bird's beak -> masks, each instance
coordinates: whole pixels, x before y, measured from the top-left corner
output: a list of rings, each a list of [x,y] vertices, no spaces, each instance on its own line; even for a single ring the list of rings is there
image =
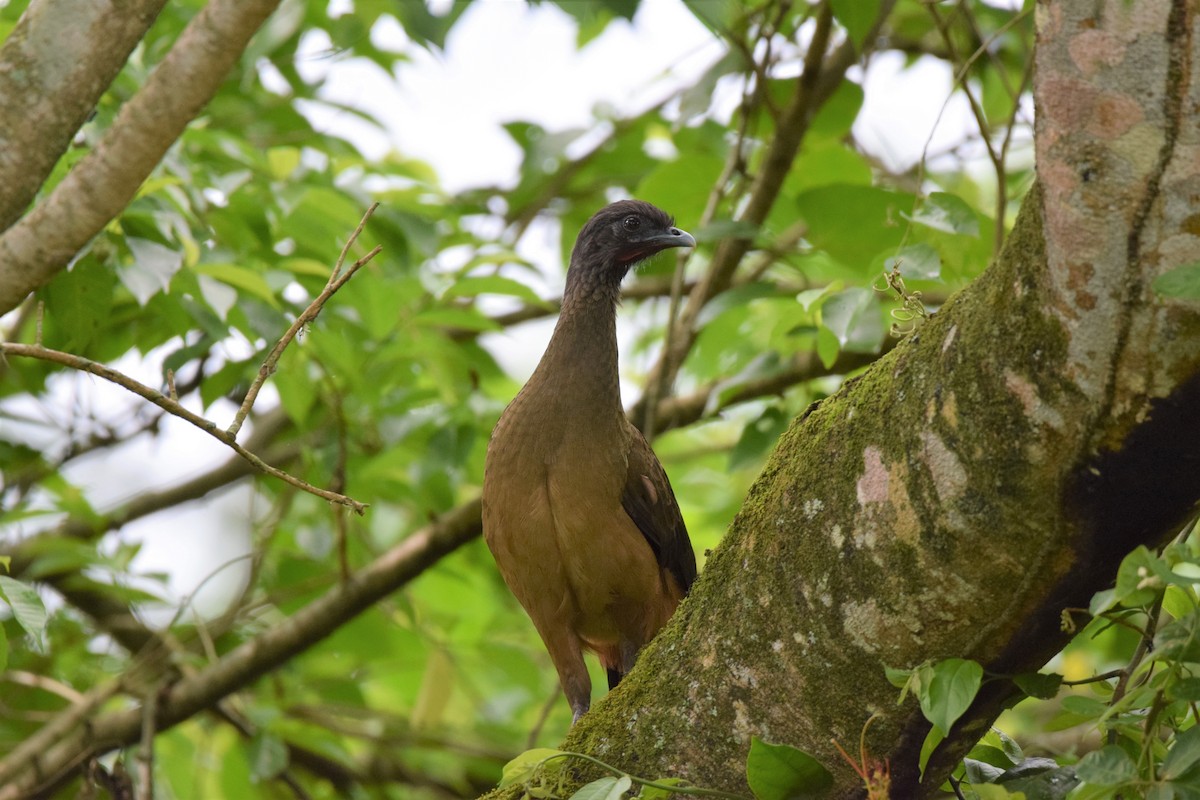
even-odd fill
[[[672,247],[696,247],[696,240],[692,235],[681,229],[672,227],[661,233],[651,238],[647,243],[652,243],[664,249]]]
[[[651,235],[637,242],[626,247],[618,256],[618,263],[628,268],[666,249],[677,247],[695,247],[696,241],[692,235],[678,228],[672,227]]]

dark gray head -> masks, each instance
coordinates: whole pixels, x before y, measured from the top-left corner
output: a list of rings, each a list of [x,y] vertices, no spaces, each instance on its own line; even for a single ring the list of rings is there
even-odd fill
[[[675,227],[672,217],[651,204],[637,200],[621,200],[604,207],[585,224],[578,237],[572,253],[568,276],[568,285],[581,281],[593,285],[600,284],[616,287],[633,265],[663,250],[674,247],[695,247],[696,241],[691,235]]]

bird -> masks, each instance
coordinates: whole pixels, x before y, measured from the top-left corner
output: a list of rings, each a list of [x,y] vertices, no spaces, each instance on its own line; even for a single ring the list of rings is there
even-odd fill
[[[664,626],[697,577],[695,555],[669,479],[643,434],[627,419],[620,400],[616,316],[622,280],[634,265],[667,248],[695,248],[694,236],[676,227],[672,218],[650,203],[633,199],[613,202],[595,213],[580,231],[571,253],[560,314],[548,346],[530,378],[501,415],[488,445],[482,495],[483,536],[507,585],[530,617],[554,664],[575,724],[590,707],[591,683],[582,652],[593,651],[606,671],[610,692],[633,665],[641,648]]]

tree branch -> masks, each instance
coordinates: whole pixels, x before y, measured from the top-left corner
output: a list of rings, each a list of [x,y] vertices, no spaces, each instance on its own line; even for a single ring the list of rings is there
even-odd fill
[[[363,231],[368,221],[380,204],[376,201],[367,210],[343,247],[324,289],[297,318],[275,345],[261,366],[232,422],[225,432],[232,439],[236,439],[237,434],[250,411],[265,381],[272,375],[283,352],[303,327],[315,321],[327,301],[352,278],[361,267],[368,263],[383,249],[378,245],[355,262],[345,273],[341,272],[350,249]]]
[[[211,0],[194,18],[143,87],[122,109],[95,149],[82,159],[40,205],[0,236],[0,315],[8,312],[67,265],[80,249],[127,206],[139,187],[190,122],[209,101],[253,35],[280,0]]]
[[[664,398],[660,403],[656,417],[658,423],[654,432],[642,431],[650,438],[667,430],[686,426],[705,418],[713,416],[734,405],[782,393],[790,388],[818,378],[846,374],[869,365],[891,350],[899,341],[889,336],[884,342],[881,353],[865,353],[841,352],[835,362],[827,368],[813,351],[806,351],[795,355],[789,363],[776,373],[747,381],[722,397],[723,382],[715,382],[689,395]],[[629,414],[631,420],[641,419],[631,410]]]
[[[481,506],[477,499],[454,510],[434,524],[415,533],[345,582],[251,641],[245,643],[216,662],[182,679],[161,693],[155,725],[160,733],[218,702],[221,698],[251,682],[331,634],[337,627],[407,583],[444,556],[480,534]],[[84,755],[100,753],[138,740],[143,724],[141,710],[134,708],[97,717],[85,726],[77,726],[55,744],[22,765],[15,765],[18,773],[0,788],[0,800],[15,800],[37,790],[43,783],[53,783],[82,765]]]
[[[818,14],[816,31],[810,44],[804,70],[796,84],[792,100],[777,123],[775,133],[739,220],[757,229],[763,224],[775,202],[815,113],[832,95],[847,71],[860,58],[852,42],[846,41],[826,58],[825,52],[832,20],[829,8],[826,3]],[[701,311],[708,301],[730,286],[734,272],[753,243],[753,239],[743,236],[725,239],[717,246],[706,274],[690,293],[671,337],[672,349],[663,351],[647,378],[647,385],[666,386],[672,382],[698,335],[695,325]],[[871,34],[864,40],[870,43],[895,4],[895,0],[882,0]]]
[[[322,489],[269,464],[237,442],[229,433],[218,428],[215,423],[187,409],[176,400],[129,377],[110,367],[80,356],[46,348],[40,345],[0,342],[0,355],[24,356],[55,363],[95,375],[122,387],[203,431],[232,449],[256,469],[328,501],[353,508],[358,514],[364,513],[367,505],[344,495]]]
[[[60,0],[50,3],[32,3],[0,47],[0,187],[0,231],[5,231],[25,210],[63,153],[165,4],[165,0],[138,0],[121,4],[118,11],[110,3],[91,0]],[[47,53],[59,53],[63,57],[47,58]]]

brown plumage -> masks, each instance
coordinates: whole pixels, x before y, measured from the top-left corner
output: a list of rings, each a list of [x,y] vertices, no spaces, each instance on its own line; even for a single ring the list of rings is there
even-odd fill
[[[696,577],[695,558],[675,497],[663,468],[640,432],[629,423],[622,409],[618,381],[615,313],[621,280],[634,264],[666,248],[695,246],[692,236],[674,227],[670,216],[648,203],[626,199],[603,208],[582,228],[572,253],[560,317],[546,351],[531,378],[500,418],[489,445],[483,488],[483,534],[505,581],[532,619],[550,654],[576,721],[589,708],[591,684],[581,651],[594,650],[608,672],[610,689],[631,669],[638,652],[666,622]]]

